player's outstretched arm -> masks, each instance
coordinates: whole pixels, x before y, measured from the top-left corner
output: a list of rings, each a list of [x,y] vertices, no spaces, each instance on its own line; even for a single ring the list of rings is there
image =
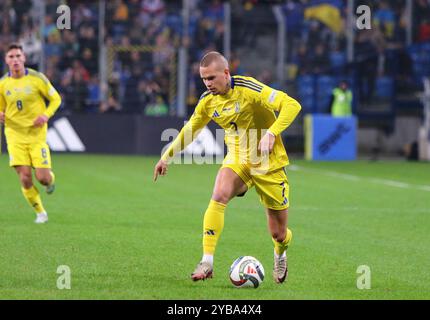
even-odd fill
[[[162,159],[160,159],[156,165],[154,169],[153,181],[155,182],[157,179],[159,175],[163,176],[167,174],[168,166],[167,162]]]
[[[0,123],[2,123],[3,124],[5,120],[5,116],[4,112],[0,112]]]

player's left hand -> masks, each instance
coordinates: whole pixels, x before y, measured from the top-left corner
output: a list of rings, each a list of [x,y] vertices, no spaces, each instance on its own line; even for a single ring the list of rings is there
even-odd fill
[[[261,152],[262,156],[265,156],[271,153],[273,149],[275,141],[275,137],[272,133],[268,132],[266,132],[266,133],[261,139],[259,143],[258,150]]]
[[[33,124],[36,127],[41,127],[46,123],[48,122],[49,118],[45,115],[41,115],[37,117]]]

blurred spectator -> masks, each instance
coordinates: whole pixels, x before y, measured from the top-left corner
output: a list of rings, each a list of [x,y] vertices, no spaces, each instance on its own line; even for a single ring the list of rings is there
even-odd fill
[[[386,38],[393,38],[395,29],[396,21],[396,17],[394,12],[387,1],[382,1],[378,3],[378,8],[374,14],[373,21],[375,27],[379,28]]]
[[[18,35],[27,30],[27,29],[32,27],[32,24],[29,18],[28,14],[30,11],[32,7],[32,0],[15,0],[11,3],[13,3],[13,8],[15,12],[16,18],[14,30],[14,33]]]
[[[128,7],[124,2],[123,0],[116,0],[116,5],[115,3],[116,8],[113,19],[114,23],[126,23],[129,17],[129,12]]]
[[[19,42],[23,45],[23,49],[25,53],[26,57],[26,65],[30,68],[34,69],[38,69],[42,51],[42,47],[40,39],[37,38],[36,33],[31,29],[30,29],[23,32],[22,36],[20,37]],[[47,79],[52,79],[51,77]]]
[[[172,45],[169,40],[169,31],[166,29],[165,31],[157,36],[152,60],[154,65],[168,65],[171,60],[174,53],[174,49]]]
[[[107,101],[100,104],[99,112],[102,113],[117,113],[121,111],[121,107],[117,100],[113,97],[111,96],[109,96]]]
[[[107,91],[109,92],[108,95],[107,101],[103,101],[100,103],[99,112],[102,113],[117,113],[121,111],[122,107],[120,103],[119,102],[119,82],[118,75],[116,75],[111,79],[110,79],[108,84],[109,88]]]
[[[101,93],[99,79],[95,74],[94,76],[92,76],[89,83],[88,84],[88,97],[87,102],[88,112],[94,113],[98,111],[99,105],[101,101]]]
[[[168,113],[169,109],[167,105],[164,101],[162,97],[158,95],[158,96],[155,97],[155,101],[148,104],[145,109],[145,115],[148,116],[164,116],[168,115]]]
[[[199,62],[192,63],[189,78],[188,88],[187,103],[187,107],[188,111],[187,114],[190,115],[194,112],[195,107],[197,104],[199,97],[207,90],[200,76],[200,66]]]
[[[241,61],[236,52],[234,51],[233,51],[229,60],[230,68],[230,72],[232,75],[243,74],[244,72],[243,68],[241,66]]]
[[[143,29],[144,28],[153,20],[162,20],[164,17],[166,9],[165,4],[163,0],[142,0],[141,5],[141,11],[140,17],[142,25]]]
[[[280,84],[276,81],[275,81],[272,73],[268,70],[264,70],[258,77],[257,75],[257,80],[259,80],[261,82],[266,84],[272,88],[276,89],[281,90],[281,88]]]
[[[113,37],[117,38],[126,35],[129,29],[128,30],[129,9],[127,5],[125,4],[123,0],[116,0],[115,3],[114,11],[113,16],[113,27],[112,34],[113,32]]]
[[[107,37],[105,44],[114,53],[108,57],[110,89],[106,90],[112,97],[99,108],[101,112],[119,112],[125,101],[132,98],[142,104],[139,111],[145,110],[145,104],[156,101],[158,95],[166,104],[175,101],[177,49],[181,43],[187,47],[190,70],[188,75],[187,104],[193,109],[197,99],[205,90],[194,62],[199,61],[203,53],[212,50],[222,51],[224,31],[224,8],[222,0],[189,0],[190,11],[188,35],[184,34],[181,12],[183,1],[145,0],[115,0],[106,2],[106,19]],[[345,31],[335,32],[329,21],[315,11],[305,19],[305,9],[327,2],[336,5],[341,16],[336,16],[336,25],[340,25],[345,16],[344,1],[286,0],[283,7],[287,26],[287,62],[297,67],[299,75],[314,74],[340,77],[357,75],[358,97],[362,103],[369,103],[372,99],[376,76],[384,74],[402,81],[398,84],[402,90],[410,85],[412,77],[425,73],[426,68],[416,68],[422,59],[405,47],[406,31],[405,0],[364,1],[372,8],[373,28],[370,32],[357,31],[356,36],[354,65],[346,63]],[[17,39],[24,44],[28,66],[38,69],[42,50],[40,41],[44,39],[45,71],[51,73],[53,85],[65,82],[78,88],[83,84],[87,87],[86,107],[73,109],[88,112],[100,101],[99,74],[99,45],[98,33],[99,5],[98,1],[45,0],[46,17],[37,17],[35,13],[40,0],[0,0],[0,54],[4,45]],[[247,61],[234,53],[256,48],[265,41],[255,41],[266,35],[273,36],[273,11],[264,1],[250,0],[232,0],[234,22],[232,26],[234,50],[230,56],[232,74],[244,74]],[[430,41],[430,2],[426,0],[414,0],[414,40],[422,42]],[[64,3],[71,7],[72,17],[72,29],[59,31],[56,27],[57,6]],[[74,92],[65,88],[63,95],[70,95],[65,100],[70,107]],[[274,76],[258,69],[254,74],[261,79]],[[44,19],[45,29],[40,33],[38,19]],[[131,84],[137,82],[137,95],[127,96],[131,86],[136,93],[136,84]],[[137,80],[133,74],[134,70],[140,70],[141,76]],[[149,91],[156,92],[155,96],[144,89],[144,84],[153,88]],[[115,45],[123,45],[122,50],[116,50]]]
[[[311,69],[312,73],[316,74],[320,74],[328,71],[329,64],[329,58],[327,54],[327,50],[326,49],[322,43],[320,43],[316,45],[315,51],[311,58],[310,65],[311,63]]]
[[[84,68],[88,71],[90,75],[96,75],[98,70],[98,64],[97,57],[94,57],[92,50],[89,48],[85,48],[83,52],[81,61]]]
[[[378,76],[378,63],[379,55],[384,52],[385,44],[385,40],[382,34],[378,28],[373,28],[369,30],[360,30],[356,38],[355,51],[355,56],[357,77],[359,93],[359,102],[367,105],[371,103],[374,93],[376,77]]]
[[[430,15],[429,17],[422,19],[422,20],[419,26],[418,33],[418,41],[421,42],[425,42],[430,41]]]
[[[48,59],[53,56],[61,56],[61,44],[60,42],[61,38],[59,34],[54,32],[51,32],[48,36],[44,47],[45,55]]]
[[[304,14],[304,7],[302,3],[291,0],[287,0],[285,5],[283,7],[284,12],[286,20],[287,44],[287,58],[290,63],[293,55],[293,49],[297,41],[295,38],[297,34],[301,34],[303,28]]]
[[[414,3],[415,7],[414,8],[414,17],[413,22],[415,27],[414,28],[416,31],[416,39],[419,41],[420,36],[422,36],[422,33],[426,34],[426,29],[427,29],[426,25],[429,23],[425,21],[430,19],[430,4],[428,0],[415,0]]]
[[[303,43],[299,45],[297,52],[293,58],[293,63],[297,65],[299,72],[300,75],[308,74],[311,70],[309,62],[309,57],[306,44]]]
[[[90,75],[89,73],[82,64],[80,60],[77,59],[73,61],[71,70],[69,68],[68,71],[72,73],[73,77],[75,74],[79,74],[81,79],[85,82],[88,82],[90,79]]]
[[[158,97],[162,98],[162,91],[159,85],[149,76],[147,76],[145,80],[140,82],[139,87],[140,98],[142,102],[145,107],[145,111],[144,111],[146,114],[146,108],[149,106],[153,106],[158,104]]]
[[[63,78],[62,86],[63,92],[65,95],[64,104],[66,110],[74,112],[85,112],[87,106],[88,90],[87,85],[82,76],[81,72],[73,72],[70,77]]]
[[[248,46],[254,46],[255,44],[256,35],[258,30],[258,20],[255,16],[259,14],[256,8],[257,0],[245,0],[240,8],[239,17],[239,22],[242,27],[241,29],[242,31],[238,40],[240,44]]]
[[[124,108],[123,111],[129,113],[141,113],[143,109],[142,106],[142,102],[140,98],[139,86],[140,86],[142,75],[142,70],[138,67],[136,67],[131,70],[131,75],[126,82],[123,103]]]
[[[333,89],[330,104],[330,108],[332,116],[337,117],[347,117],[352,115],[352,91],[349,89],[348,84],[345,80],[342,80],[337,88]]]

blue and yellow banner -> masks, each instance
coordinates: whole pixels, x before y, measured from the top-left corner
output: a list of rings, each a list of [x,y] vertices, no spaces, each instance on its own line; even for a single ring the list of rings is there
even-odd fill
[[[337,33],[341,32],[343,28],[343,23],[341,15],[341,10],[343,5],[341,0],[325,0],[327,1],[319,0],[312,0],[309,4],[305,10],[304,15],[305,19],[314,19],[319,21],[328,26],[332,30]]]

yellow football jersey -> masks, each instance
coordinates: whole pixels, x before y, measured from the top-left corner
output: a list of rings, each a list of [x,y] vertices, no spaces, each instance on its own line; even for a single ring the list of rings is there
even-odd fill
[[[55,112],[61,104],[61,97],[46,77],[41,73],[26,67],[24,76],[18,79],[11,77],[9,73],[3,76],[0,80],[0,111],[5,113],[5,134],[8,143],[27,143],[42,142],[46,141],[47,128],[47,124],[41,127],[34,127],[33,123],[37,117],[43,114],[50,118]],[[48,107],[45,102],[45,99],[49,101]]]
[[[225,130],[225,142],[229,151],[224,160],[224,164],[245,163],[254,166],[261,166],[261,158],[258,151],[258,144],[267,129],[276,136],[273,150],[268,159],[269,168],[264,169],[270,171],[286,166],[289,162],[280,134],[291,124],[301,109],[300,103],[283,92],[273,89],[250,77],[235,76],[231,77],[231,88],[225,95],[214,95],[207,91],[201,97],[189,121],[162,157],[162,159],[167,161],[177,152],[183,149],[193,140],[187,137],[194,137],[211,119]],[[274,112],[279,112],[278,118]]]

